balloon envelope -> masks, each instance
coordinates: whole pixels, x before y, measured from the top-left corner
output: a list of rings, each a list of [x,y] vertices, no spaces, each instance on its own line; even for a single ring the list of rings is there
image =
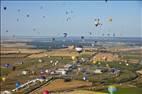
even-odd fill
[[[82,47],[76,47],[75,50],[80,53],[84,50],[83,49]]]
[[[6,8],[8,7],[3,7],[4,10],[8,9]]]
[[[74,56],[72,56],[72,60],[75,60],[77,58]]]
[[[20,86],[20,82],[17,81],[16,84],[16,88],[18,88]]]
[[[50,91],[47,90],[43,91],[43,94],[49,94],[49,92]]]
[[[67,37],[67,33],[64,33],[64,37]]]
[[[84,39],[84,36],[81,36],[81,39]]]
[[[28,14],[25,16],[30,17],[30,15]]]
[[[112,22],[112,18],[111,17],[107,20],[110,22]]]

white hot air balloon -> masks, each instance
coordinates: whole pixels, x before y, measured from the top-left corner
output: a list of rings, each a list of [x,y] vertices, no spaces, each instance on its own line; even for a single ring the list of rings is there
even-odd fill
[[[81,53],[83,51],[83,47],[82,46],[78,46],[74,49],[79,53]]]

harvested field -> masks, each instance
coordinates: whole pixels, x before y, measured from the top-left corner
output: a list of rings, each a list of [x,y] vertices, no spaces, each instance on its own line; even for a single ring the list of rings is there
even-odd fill
[[[75,80],[73,80],[70,82],[64,82],[64,80],[62,79],[58,79],[56,80],[55,80],[49,84],[50,85],[45,86],[37,91],[35,92],[30,93],[33,94],[40,94],[43,92],[41,91],[47,90],[51,91],[49,92],[61,91],[74,89],[82,87],[91,86],[92,86],[92,83],[91,82],[87,82]]]
[[[69,92],[57,93],[53,93],[56,94],[108,94],[106,93],[96,92],[92,91],[82,90],[77,90]]]

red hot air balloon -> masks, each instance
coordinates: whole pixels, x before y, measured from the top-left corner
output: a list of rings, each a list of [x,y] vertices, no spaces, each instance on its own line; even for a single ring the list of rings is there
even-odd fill
[[[50,91],[46,90],[45,91],[44,90],[42,94],[49,94],[49,92]]]

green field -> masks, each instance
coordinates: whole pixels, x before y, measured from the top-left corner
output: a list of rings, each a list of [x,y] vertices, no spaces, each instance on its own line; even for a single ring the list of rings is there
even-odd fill
[[[122,88],[120,86],[114,94],[142,94],[142,88],[136,88],[132,87],[128,88]],[[104,91],[107,93],[107,90]]]

